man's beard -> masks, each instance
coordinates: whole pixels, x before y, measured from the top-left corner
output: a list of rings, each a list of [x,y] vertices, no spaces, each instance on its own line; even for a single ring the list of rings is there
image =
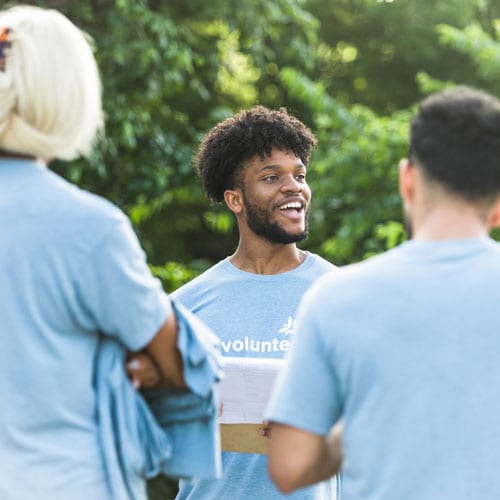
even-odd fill
[[[270,217],[268,211],[250,203],[249,204],[245,198],[244,204],[246,215],[246,220],[249,227],[254,233],[273,243],[282,244],[286,244],[295,243],[303,240],[308,237],[308,211],[305,215],[305,227],[303,231],[293,234],[286,231],[277,223],[273,223],[269,221]]]

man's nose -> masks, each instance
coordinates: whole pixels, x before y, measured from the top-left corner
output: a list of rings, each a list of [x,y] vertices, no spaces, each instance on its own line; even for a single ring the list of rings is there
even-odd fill
[[[301,192],[303,188],[303,183],[298,180],[295,176],[291,175],[290,176],[286,176],[284,179],[281,187],[283,191],[290,192]]]

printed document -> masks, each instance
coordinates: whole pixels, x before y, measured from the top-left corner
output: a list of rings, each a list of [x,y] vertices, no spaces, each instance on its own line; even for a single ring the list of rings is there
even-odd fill
[[[219,422],[224,424],[245,423],[261,424],[266,406],[270,398],[275,381],[279,371],[284,365],[284,359],[222,357],[222,364],[225,374],[220,384],[220,400],[222,404],[222,414],[219,418]]]

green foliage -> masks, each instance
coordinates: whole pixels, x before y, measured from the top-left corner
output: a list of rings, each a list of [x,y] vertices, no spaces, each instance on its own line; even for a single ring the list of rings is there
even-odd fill
[[[445,82],[431,77],[431,76],[424,72],[419,72],[416,76],[416,80],[420,91],[424,94],[428,94],[445,90],[445,89],[456,85],[455,82],[449,81]]]
[[[173,291],[195,277],[198,273],[193,269],[175,262],[167,262],[162,266],[150,265],[150,268],[154,276],[160,279],[164,288],[168,292]]]
[[[451,0],[444,2],[429,0],[410,1],[404,0],[386,1],[364,0],[307,0],[307,7],[321,21],[320,38],[323,43],[317,53],[321,63],[318,69],[318,78],[327,83],[326,91],[346,102],[357,102],[365,104],[378,111],[386,113],[412,105],[419,96],[415,76],[418,72],[426,72],[439,79],[469,82],[475,81],[472,61],[450,45],[444,46],[439,43],[439,36],[435,29],[436,25],[445,23],[460,29],[466,27],[475,17],[487,25],[498,11],[497,2],[462,0]]]
[[[470,57],[475,66],[477,77],[481,87],[489,90],[494,93],[500,92],[500,84],[498,83],[500,76],[500,18],[491,23],[493,30],[493,35],[489,33],[477,22],[470,23],[466,28],[461,30],[449,25],[441,24],[436,27],[440,40],[443,45],[449,46]]]
[[[94,37],[102,76],[107,134],[91,159],[53,167],[73,181],[114,201],[130,215],[155,271],[169,291],[234,250],[238,237],[233,218],[223,206],[207,204],[191,162],[201,137],[212,125],[242,108],[258,103],[273,107],[284,106],[310,126],[319,138],[319,147],[312,159],[309,178],[313,191],[313,207],[310,217],[310,237],[305,246],[340,264],[356,261],[386,249],[404,238],[397,184],[397,164],[406,153],[408,122],[421,96],[456,83],[468,83],[499,93],[499,57],[500,5],[490,0],[410,1],[338,0],[250,0],[236,5],[230,0],[210,2],[175,0],[93,0],[85,3],[66,0],[41,0],[33,3],[59,8]]]

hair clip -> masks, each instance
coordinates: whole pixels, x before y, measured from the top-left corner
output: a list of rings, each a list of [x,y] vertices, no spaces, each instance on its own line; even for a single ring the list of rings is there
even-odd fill
[[[0,71],[5,71],[5,67],[6,57],[4,50],[6,48],[10,47],[11,43],[8,38],[11,31],[10,28],[9,28],[4,27],[0,29]]]

